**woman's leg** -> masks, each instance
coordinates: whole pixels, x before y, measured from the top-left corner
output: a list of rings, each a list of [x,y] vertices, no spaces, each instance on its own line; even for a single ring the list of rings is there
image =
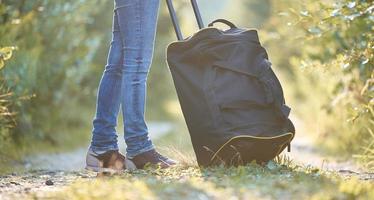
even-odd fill
[[[123,49],[121,36],[118,21],[118,17],[115,11],[113,19],[113,35],[106,66],[99,87],[97,101],[97,109],[95,118],[93,122],[93,135],[90,149],[98,154],[104,153],[111,150],[118,150],[116,127],[117,125],[117,117],[119,112],[121,99],[122,83]]]
[[[144,152],[154,149],[153,145],[148,135],[148,129],[144,118],[146,93],[146,82],[148,73],[151,63],[153,53],[157,19],[159,4],[159,0],[116,0],[115,12],[118,16],[118,19],[123,47],[124,47],[123,56],[123,68],[122,87],[123,91],[122,102],[122,108],[124,123],[125,140],[127,145],[127,156],[131,158]]]

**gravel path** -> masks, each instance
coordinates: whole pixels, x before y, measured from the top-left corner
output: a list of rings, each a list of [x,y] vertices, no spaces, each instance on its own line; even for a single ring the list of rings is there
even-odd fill
[[[14,173],[8,175],[0,176],[0,200],[19,200],[24,199],[32,194],[31,199],[39,199],[43,197],[43,194],[50,192],[57,191],[61,189],[65,186],[77,180],[82,179],[94,179],[96,176],[96,174],[85,171],[60,171],[52,170],[54,171],[42,170],[32,170],[28,172],[20,174]]]

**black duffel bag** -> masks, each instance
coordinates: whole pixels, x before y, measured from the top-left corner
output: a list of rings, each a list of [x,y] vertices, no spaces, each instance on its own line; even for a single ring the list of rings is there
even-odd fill
[[[195,0],[191,0],[200,30],[191,37],[183,39],[172,4],[171,0],[166,0],[178,39],[178,41],[170,44],[167,49],[167,59],[181,106],[188,128],[199,166],[207,166],[221,164],[230,165],[239,165],[254,161],[261,163],[269,161],[281,153],[289,145],[295,134],[295,129],[292,123],[288,118],[291,109],[286,106],[281,85],[273,71],[266,51],[260,44],[257,31],[253,30],[238,28],[229,21],[223,19],[215,20],[205,29]],[[224,23],[231,28],[227,30],[220,30],[212,26],[217,22]]]

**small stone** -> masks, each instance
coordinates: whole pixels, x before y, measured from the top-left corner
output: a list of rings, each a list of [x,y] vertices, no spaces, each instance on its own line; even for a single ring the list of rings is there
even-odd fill
[[[27,193],[29,193],[31,190],[31,188],[27,187],[23,189],[25,190],[24,191]]]
[[[9,182],[14,185],[21,185],[17,182],[13,181]]]
[[[53,181],[52,180],[48,180],[44,183],[49,186],[54,185]]]

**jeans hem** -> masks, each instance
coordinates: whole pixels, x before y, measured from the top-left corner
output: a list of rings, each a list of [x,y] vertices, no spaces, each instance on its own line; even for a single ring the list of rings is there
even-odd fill
[[[111,145],[113,146],[102,147],[98,147],[90,146],[89,149],[98,154],[102,154],[109,151],[115,151],[119,150],[119,149],[118,145]]]

